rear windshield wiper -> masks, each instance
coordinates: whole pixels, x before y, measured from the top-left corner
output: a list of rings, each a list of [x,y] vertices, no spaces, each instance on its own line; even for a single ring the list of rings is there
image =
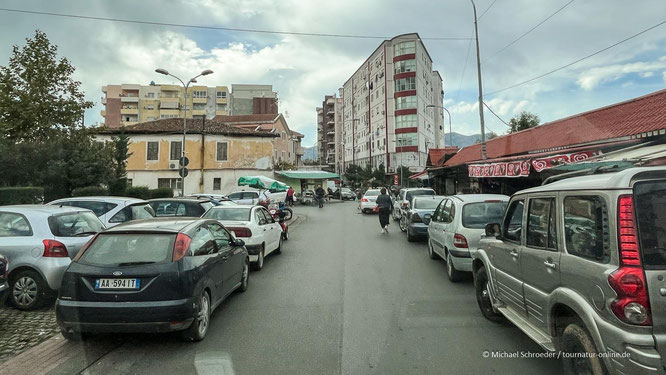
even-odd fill
[[[137,265],[152,264],[157,262],[151,261],[137,261],[135,262],[129,262],[119,263],[118,266],[124,266]]]
[[[75,236],[85,236],[97,234],[99,232],[93,231],[88,231],[84,232],[80,232],[73,235]]]

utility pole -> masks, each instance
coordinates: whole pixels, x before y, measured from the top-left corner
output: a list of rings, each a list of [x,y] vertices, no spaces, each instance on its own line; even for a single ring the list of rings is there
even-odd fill
[[[476,49],[477,61],[478,85],[479,89],[479,98],[478,102],[480,119],[481,133],[481,157],[483,160],[487,159],[486,152],[485,123],[484,123],[483,98],[481,68],[478,33],[477,16],[476,8],[473,0],[469,0],[472,2],[475,21],[474,20],[475,32]]]

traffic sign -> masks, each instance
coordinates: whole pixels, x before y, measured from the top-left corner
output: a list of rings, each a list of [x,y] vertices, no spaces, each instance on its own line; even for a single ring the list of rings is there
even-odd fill
[[[179,173],[180,177],[184,177],[183,178],[187,176],[188,174],[188,169],[184,167],[183,167],[179,169]]]
[[[179,163],[182,167],[186,167],[189,163],[189,159],[186,157],[182,157],[179,159]]]

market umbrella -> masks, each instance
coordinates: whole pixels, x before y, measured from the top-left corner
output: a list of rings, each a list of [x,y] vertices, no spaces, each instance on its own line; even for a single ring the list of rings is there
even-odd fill
[[[245,176],[239,178],[238,182],[238,186],[248,186],[253,188],[262,189],[267,189],[277,191],[283,191],[287,190],[287,186],[283,183],[268,177],[264,176]]]

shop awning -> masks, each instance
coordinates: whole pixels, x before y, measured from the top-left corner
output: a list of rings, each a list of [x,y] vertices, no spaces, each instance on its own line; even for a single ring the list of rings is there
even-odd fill
[[[238,182],[238,186],[248,186],[253,188],[262,189],[268,189],[278,191],[287,191],[287,186],[283,183],[268,177],[262,176],[245,176],[239,178]]]
[[[429,176],[427,171],[423,171],[418,173],[417,173],[408,177],[409,179],[416,180],[425,180],[429,179]]]
[[[275,171],[275,174],[286,178],[297,179],[339,179],[340,177],[339,175],[334,173],[323,171],[300,171]]]

